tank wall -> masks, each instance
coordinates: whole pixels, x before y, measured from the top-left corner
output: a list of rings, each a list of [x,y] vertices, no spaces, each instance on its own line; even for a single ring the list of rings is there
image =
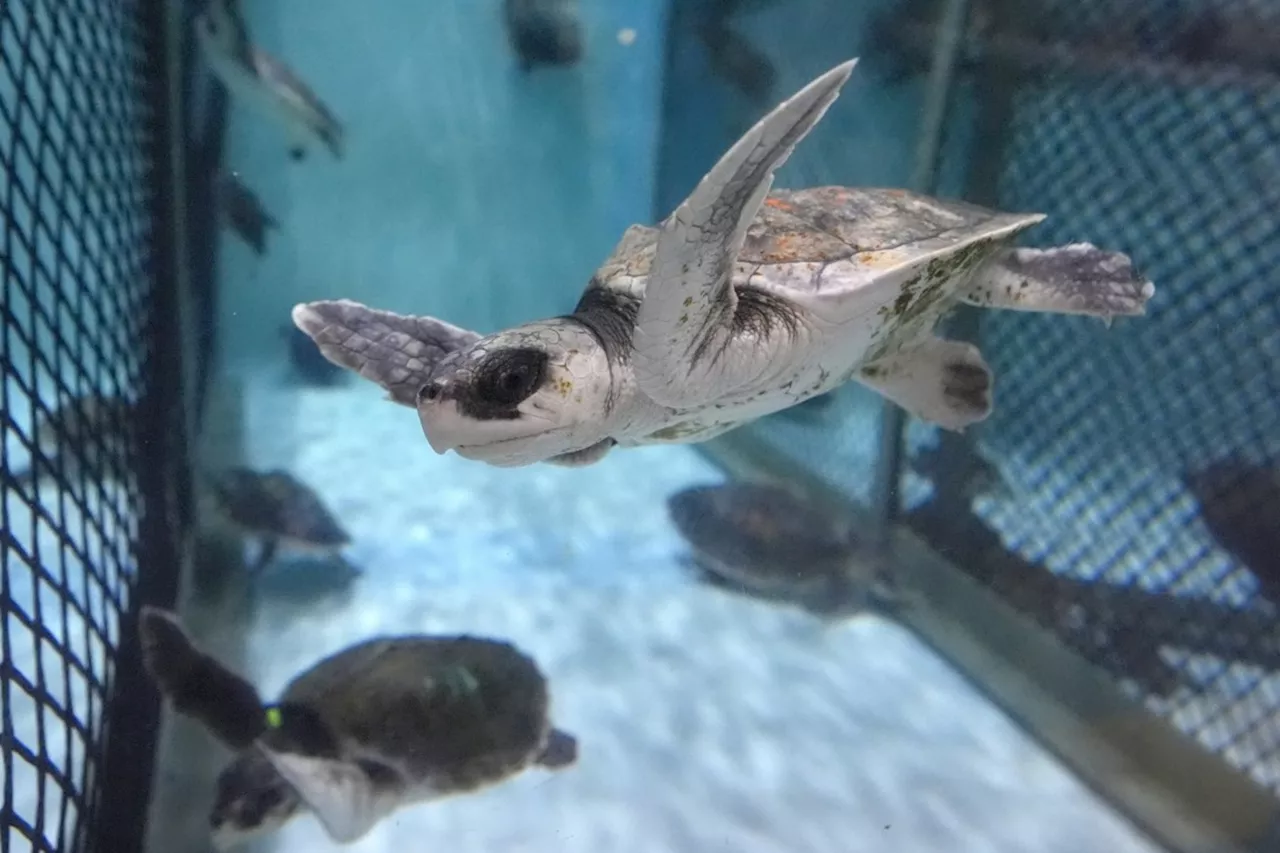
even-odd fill
[[[394,10],[356,14],[341,0],[286,0],[269,4],[244,3],[244,13],[257,43],[292,68],[345,123],[346,155],[339,163],[322,150],[295,164],[285,156],[286,139],[276,127],[232,104],[224,160],[235,165],[282,225],[261,263],[239,242],[223,241],[221,281],[226,294],[220,316],[229,356],[280,357],[279,329],[294,302],[345,297],[402,312],[431,314],[486,332],[529,319],[567,312],[627,224],[647,221],[653,196],[665,2],[650,0],[619,4],[580,4],[589,75],[562,68],[521,75],[507,44],[500,0],[394,4]],[[634,29],[634,43],[621,45],[618,32]]]

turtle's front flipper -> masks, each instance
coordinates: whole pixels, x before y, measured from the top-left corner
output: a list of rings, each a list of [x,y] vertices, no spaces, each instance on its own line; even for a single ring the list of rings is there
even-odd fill
[[[418,392],[425,383],[434,365],[451,352],[474,343],[481,335],[431,317],[401,315],[368,307],[350,300],[335,300],[299,304],[291,311],[294,324],[312,339],[326,359],[382,386],[393,401],[409,407],[415,407]]]
[[[768,312],[786,309],[764,306],[738,346],[731,346],[735,332],[738,301],[732,285],[733,268],[749,227],[772,186],[773,174],[836,99],[857,61],[852,59],[823,74],[759,121],[720,160],[679,207],[663,223],[633,335],[633,367],[640,390],[658,404],[675,408],[697,406],[757,376],[766,361],[776,357],[775,348],[758,339],[768,332]]]
[[[971,344],[931,337],[918,346],[865,365],[855,378],[918,418],[947,429],[958,430],[985,419],[992,410],[992,375],[978,349]]]
[[[1086,242],[1046,249],[1017,248],[998,254],[977,270],[961,297],[963,301],[977,306],[1026,311],[1092,315],[1108,320],[1115,315],[1129,316],[1144,314],[1146,302],[1154,295],[1154,284],[1137,273],[1129,257],[1122,253],[1105,251]]]
[[[332,841],[341,844],[351,843],[367,834],[378,821],[394,810],[399,798],[396,792],[380,790],[378,783],[358,763],[332,758],[312,756],[263,748],[264,753],[284,779],[296,790],[303,801],[317,816]]]
[[[267,727],[261,699],[253,685],[196,648],[173,615],[153,607],[143,607],[139,628],[145,669],[162,693],[170,700],[176,710],[199,721],[218,739],[233,749],[247,749]]]

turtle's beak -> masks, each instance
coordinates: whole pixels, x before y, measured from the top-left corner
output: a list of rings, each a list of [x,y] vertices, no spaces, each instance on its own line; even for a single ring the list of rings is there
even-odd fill
[[[419,419],[425,436],[432,449],[438,454],[444,454],[449,450],[457,447],[468,432],[474,433],[475,427],[474,422],[462,416],[455,401],[449,400],[439,400],[428,402],[420,400],[418,406]]]

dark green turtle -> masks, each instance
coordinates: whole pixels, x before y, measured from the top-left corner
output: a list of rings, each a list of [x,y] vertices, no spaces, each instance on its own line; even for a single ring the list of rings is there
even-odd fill
[[[276,703],[265,705],[252,684],[197,649],[172,613],[144,607],[140,627],[145,667],[177,711],[194,718],[240,756],[221,776],[212,820],[215,836],[225,841],[274,829],[304,808],[314,812],[334,842],[348,843],[363,837],[378,821],[401,807],[470,791],[501,782],[534,765],[558,770],[576,762],[577,739],[549,724],[550,697],[547,682],[534,661],[508,642],[463,635],[445,636],[412,635],[371,638],[321,660],[292,680]]]
[[[350,541],[350,536],[314,490],[284,470],[259,471],[238,467],[229,469],[211,479],[210,492],[221,514],[245,535],[259,540],[263,546],[254,570],[266,567],[281,545],[297,551],[336,557]]]
[[[778,486],[759,483],[737,482],[720,485],[703,485],[687,488],[668,498],[668,512],[677,529],[692,548],[692,561],[702,580],[713,585],[768,600],[796,604],[823,618],[839,618],[859,613],[870,607],[897,604],[897,593],[885,584],[884,566],[876,551],[856,539],[846,526],[814,504]]]

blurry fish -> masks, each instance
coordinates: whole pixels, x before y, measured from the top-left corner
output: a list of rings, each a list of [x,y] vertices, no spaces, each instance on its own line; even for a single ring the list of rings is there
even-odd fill
[[[195,20],[196,37],[205,58],[214,74],[235,99],[284,126],[290,137],[289,156],[296,161],[302,160],[313,142],[327,147],[335,158],[341,159],[344,132],[341,124],[313,92],[286,67],[251,44],[243,22],[224,0],[210,0],[206,9]]]
[[[21,485],[37,480],[41,469],[51,472],[50,464],[61,457],[61,464],[69,471],[79,470],[81,457],[88,455],[88,449],[94,441],[101,441],[108,436],[121,434],[128,429],[134,417],[135,406],[122,397],[114,395],[90,394],[75,398],[48,414],[38,417],[33,430],[36,450],[48,460],[42,463],[33,462],[25,469],[14,472],[14,480]]]
[[[743,482],[689,487],[669,497],[667,504],[671,520],[693,551],[692,561],[701,573],[700,580],[719,587],[771,601],[796,604],[815,615],[825,618],[849,617],[872,607],[892,608],[901,603],[898,591],[888,584],[886,571],[876,551],[856,541],[848,530],[816,506],[777,486]]]
[[[240,238],[260,256],[265,254],[267,231],[279,228],[279,222],[268,213],[255,193],[242,182],[238,172],[223,172],[217,181],[218,200],[225,221]]]
[[[277,703],[265,705],[254,685],[196,648],[172,613],[144,606],[139,627],[145,669],[176,711],[196,720],[239,756],[219,776],[217,799],[210,818],[215,844],[220,849],[277,829],[302,810],[312,810],[333,842],[350,843],[366,835],[378,822],[402,807],[481,789],[504,781],[533,766],[559,770],[577,762],[577,738],[551,726],[549,688],[536,663],[508,642],[471,636],[411,635],[370,639],[323,659],[291,680]]]
[[[330,386],[343,383],[351,376],[350,372],[328,360],[307,334],[291,322],[279,326],[280,335],[287,341],[289,363],[294,375],[307,384],[319,386]]]
[[[1280,608],[1280,465],[1261,465],[1236,457],[1226,457],[1186,476],[1185,483],[1198,502],[1205,525],[1221,547],[1235,558],[1256,580],[1261,595]]]
[[[570,0],[504,0],[504,13],[509,43],[518,60],[521,70],[527,73],[536,65],[573,65],[580,61],[583,53],[582,34],[575,3]]]
[[[274,558],[280,545],[302,552],[341,558],[341,551],[350,541],[350,536],[313,490],[284,470],[258,472],[245,468],[232,468],[211,479],[210,492],[221,514],[247,536],[261,541],[261,551],[252,571],[260,571]]]
[[[762,102],[772,102],[776,73],[774,65],[762,51],[723,20],[711,20],[699,27],[698,34],[708,53],[708,58],[712,71],[752,100]]]

